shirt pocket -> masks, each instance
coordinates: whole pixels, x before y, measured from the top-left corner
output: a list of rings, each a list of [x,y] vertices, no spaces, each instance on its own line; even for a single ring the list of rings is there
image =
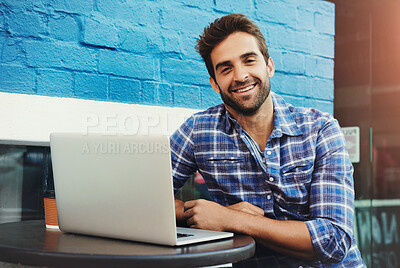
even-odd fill
[[[309,214],[309,194],[312,181],[312,175],[314,166],[313,162],[301,161],[296,162],[291,164],[291,165],[281,169],[281,186],[277,194],[280,196],[279,201],[280,199],[279,206],[283,209],[293,213],[300,214],[303,216]]]
[[[238,156],[209,156],[211,157],[207,157],[206,160],[209,163],[219,163],[223,162],[228,163],[234,163],[243,161],[244,157]]]
[[[221,204],[227,205],[235,203],[239,201],[238,193],[239,185],[238,177],[241,172],[246,161],[244,156],[233,155],[223,154],[210,154],[204,158],[204,172],[206,183],[213,200]]]
[[[216,155],[212,156],[206,157],[205,162],[206,165],[210,170],[216,177],[221,177],[232,176],[232,173],[240,170],[240,168],[244,161],[244,157],[240,156],[230,155]]]

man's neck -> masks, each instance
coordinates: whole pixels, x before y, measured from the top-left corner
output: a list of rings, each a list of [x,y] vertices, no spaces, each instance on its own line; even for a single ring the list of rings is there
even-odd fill
[[[230,113],[238,122],[242,127],[257,143],[261,151],[264,151],[266,143],[273,130],[274,124],[274,115],[273,102],[270,94],[264,103],[255,114],[251,115],[244,115],[236,112],[229,107],[226,108]]]

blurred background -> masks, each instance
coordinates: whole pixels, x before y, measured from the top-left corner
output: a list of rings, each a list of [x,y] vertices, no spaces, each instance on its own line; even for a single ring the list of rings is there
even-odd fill
[[[363,257],[369,267],[400,267],[400,246],[399,242],[400,218],[400,100],[400,37],[398,33],[400,26],[400,2],[393,0],[378,1],[374,0],[333,1],[336,9],[335,16],[336,23],[335,42],[335,90],[334,113],[342,127],[359,127],[359,159],[353,163],[355,170],[354,176],[356,195],[356,213],[359,236],[359,245],[363,253]]]

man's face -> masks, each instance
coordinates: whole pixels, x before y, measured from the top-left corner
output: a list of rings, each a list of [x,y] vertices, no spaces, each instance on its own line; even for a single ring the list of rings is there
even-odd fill
[[[245,115],[254,115],[264,103],[270,92],[270,83],[269,78],[273,76],[274,70],[272,59],[268,59],[268,66],[258,46],[256,38],[249,34],[244,32],[235,32],[230,35],[223,41],[215,47],[211,53],[211,60],[213,64],[215,75],[215,80],[210,77],[210,82],[214,90],[221,95],[222,99],[229,110],[233,109],[237,113]]]

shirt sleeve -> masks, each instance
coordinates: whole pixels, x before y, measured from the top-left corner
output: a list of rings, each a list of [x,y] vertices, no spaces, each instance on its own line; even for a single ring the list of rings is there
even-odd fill
[[[197,171],[198,167],[195,161],[194,153],[193,130],[194,121],[194,117],[192,116],[176,130],[170,138],[172,172],[174,187],[174,193],[176,194],[179,190],[185,183],[190,176]]]
[[[311,220],[306,222],[308,228],[312,239],[313,246],[321,261],[338,262],[343,260],[353,243],[354,201],[353,168],[347,152],[345,140],[337,120],[331,117],[320,130],[318,135],[316,147],[316,158],[313,176],[313,181],[310,191],[310,210]]]

